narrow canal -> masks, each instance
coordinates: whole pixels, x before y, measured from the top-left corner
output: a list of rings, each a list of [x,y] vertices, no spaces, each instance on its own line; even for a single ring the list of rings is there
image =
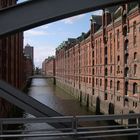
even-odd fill
[[[67,93],[63,90],[52,84],[49,80],[43,79],[33,79],[31,85],[29,89],[28,94],[29,95],[34,98],[41,102],[42,103],[48,106],[54,110],[64,115],[94,115],[95,113],[88,110],[87,107],[81,105],[79,101],[78,101],[73,97]],[[32,130],[37,128],[46,129],[50,128],[52,127],[46,124],[31,124],[23,127],[25,127],[25,130]],[[46,138],[25,138],[21,140],[46,140]],[[62,138],[54,138],[48,140],[68,140],[71,138],[60,137]],[[30,117],[34,117],[28,114],[25,114],[25,117],[29,118]],[[116,140],[119,138],[113,139],[115,138],[109,138],[109,140]],[[99,122],[96,122],[95,125],[98,125]],[[102,122],[101,124],[106,124],[106,122]],[[127,140],[125,139],[119,139],[122,140]],[[106,138],[105,140],[107,140]]]
[[[95,114],[92,112],[87,110],[87,108],[83,106],[81,106],[79,102],[73,97],[67,93],[63,90],[59,88],[52,84],[49,80],[41,79],[33,79],[31,86],[29,90],[28,95],[29,95],[36,99],[42,103],[48,106],[54,110],[60,113],[60,114],[67,115],[83,115],[87,114],[87,115],[91,114]]]

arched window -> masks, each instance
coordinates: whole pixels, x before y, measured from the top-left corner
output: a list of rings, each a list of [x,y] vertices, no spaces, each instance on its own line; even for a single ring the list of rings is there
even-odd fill
[[[120,81],[117,81],[117,91],[120,90]]]
[[[138,59],[137,58],[137,52],[135,52],[134,55],[134,60]]]
[[[137,65],[135,63],[134,68],[134,76],[136,76],[137,70]]]
[[[136,94],[138,91],[138,87],[137,83],[134,83],[133,86],[133,94]]]

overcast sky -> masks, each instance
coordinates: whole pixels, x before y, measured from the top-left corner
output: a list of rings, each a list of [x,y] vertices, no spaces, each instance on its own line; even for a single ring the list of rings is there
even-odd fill
[[[54,55],[55,55],[55,48],[57,48],[62,42],[67,40],[69,38],[75,38],[81,35],[82,32],[87,32],[90,28],[90,21],[91,15],[95,14],[96,15],[101,14],[101,11],[95,11],[97,12],[93,12],[85,14],[84,14],[66,19],[62,20],[36,28],[24,32],[24,47],[27,43],[34,47],[34,58],[35,66],[37,67],[41,67],[42,63],[43,60],[49,56]],[[19,0],[19,2],[26,1],[24,0]]]

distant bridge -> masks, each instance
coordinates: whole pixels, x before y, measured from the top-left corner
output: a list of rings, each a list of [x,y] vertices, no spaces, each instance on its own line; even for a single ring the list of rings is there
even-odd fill
[[[52,79],[56,77],[54,76],[48,76],[38,75],[35,75],[31,76],[27,79],[51,79],[52,77]]]

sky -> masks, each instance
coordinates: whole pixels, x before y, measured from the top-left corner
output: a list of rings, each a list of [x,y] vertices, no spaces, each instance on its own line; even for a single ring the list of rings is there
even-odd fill
[[[101,14],[101,11],[94,11],[96,12],[92,12],[76,16],[62,20],[45,25],[29,30],[24,32],[24,47],[27,43],[28,44],[34,47],[34,61],[35,67],[39,67],[41,68],[43,60],[49,56],[55,55],[55,50],[62,42],[67,40],[69,38],[76,38],[81,35],[82,31],[83,32],[87,33],[90,28],[90,21],[91,15],[97,15]],[[19,3],[24,1],[26,0],[19,0]]]

